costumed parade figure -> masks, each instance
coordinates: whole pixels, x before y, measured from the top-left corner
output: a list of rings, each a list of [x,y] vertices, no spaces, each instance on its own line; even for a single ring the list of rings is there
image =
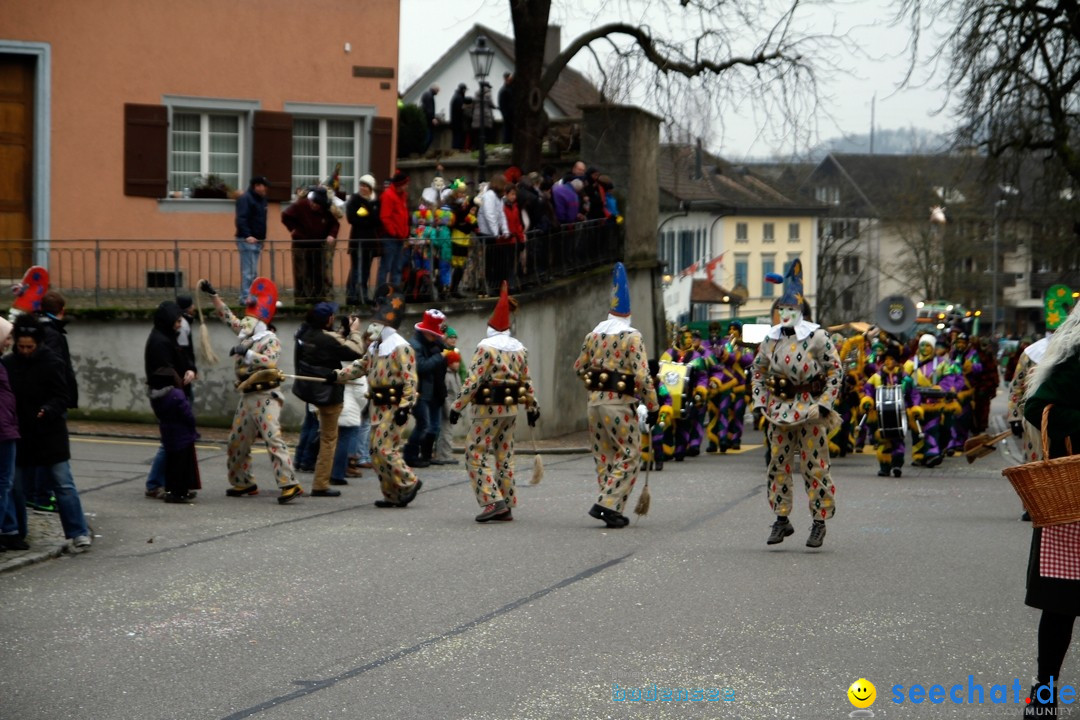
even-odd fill
[[[642,462],[646,469],[662,471],[665,457],[670,457],[674,451],[674,419],[673,402],[670,393],[659,377],[659,362],[651,358],[648,362],[649,373],[656,391],[659,408],[656,421],[642,437]]]
[[[758,349],[753,368],[752,383],[754,408],[763,408],[770,455],[768,474],[768,496],[770,508],[776,515],[767,543],[776,545],[795,532],[788,517],[792,510],[792,468],[797,462],[803,478],[813,522],[807,547],[821,547],[826,531],[826,521],[835,514],[835,487],[831,479],[827,432],[841,421],[832,408],[840,394],[842,370],[838,353],[828,333],[817,325],[803,319],[802,266],[798,259],[791,262],[784,278],[784,292],[778,303],[780,324],[771,327]]]
[[[295,480],[293,463],[280,429],[280,417],[285,398],[278,388],[282,381],[278,366],[281,348],[279,339],[269,327],[277,307],[277,288],[270,279],[259,277],[254,280],[249,290],[245,318],[239,319],[231,312],[207,280],[200,281],[200,290],[212,296],[217,315],[238,337],[238,344],[229,353],[233,356],[238,389],[242,394],[235,413],[227,445],[227,477],[231,486],[225,493],[232,498],[258,494],[258,487],[253,478],[251,449],[257,437],[262,439],[270,457],[279,492],[278,502],[284,504],[302,494],[303,490]]]
[[[344,382],[366,374],[368,378],[371,409],[371,459],[379,478],[383,498],[373,503],[379,508],[403,508],[414,500],[422,485],[405,462],[402,450],[404,443],[403,431],[417,397],[417,370],[414,350],[397,331],[403,318],[405,307],[404,297],[386,285],[376,291],[376,308],[373,325],[368,332],[368,345],[364,356],[327,378],[327,382]]]
[[[839,400],[834,408],[839,415],[841,422],[839,426],[831,431],[829,437],[830,457],[843,457],[856,450],[860,405],[860,391],[867,377],[866,370],[865,335],[859,334],[841,342],[838,336],[833,336],[833,342],[839,349],[839,355],[844,372]]]
[[[1020,357],[1015,367],[1013,380],[1010,389],[1007,417],[1011,431],[1015,437],[1020,438],[1023,445],[1023,462],[1033,462],[1042,459],[1040,431],[1036,427],[1024,420],[1024,399],[1028,389],[1030,375],[1042,360],[1050,341],[1049,335],[1029,345],[1020,353]]]
[[[880,428],[875,431],[876,456],[879,463],[878,476],[887,477],[891,472],[894,477],[901,477],[904,463],[906,424],[904,414],[910,402],[911,384],[901,365],[901,352],[899,346],[888,346],[880,360],[880,369],[869,377],[864,386],[864,396],[861,400],[861,410]],[[882,414],[888,414],[889,418],[883,418]]]
[[[977,348],[969,346],[967,334],[960,332],[955,338],[951,355],[952,365],[960,379],[951,381],[957,386],[956,393],[960,410],[955,416],[945,454],[951,456],[963,452],[964,445],[969,436],[974,419],[974,401],[975,387],[982,372],[982,365]]]
[[[533,428],[540,415],[529,373],[527,351],[520,341],[510,335],[512,301],[509,297],[507,281],[503,281],[498,302],[488,323],[487,337],[479,343],[472,359],[468,376],[453,403],[449,418],[452,425],[457,422],[466,405],[473,404],[472,421],[467,440],[466,461],[469,478],[481,512],[474,518],[478,522],[513,520],[511,510],[518,505],[514,477],[514,432],[519,406],[525,406],[529,426]]]
[[[660,358],[660,376],[673,398],[676,418],[674,431],[675,443],[673,456],[676,461],[683,461],[686,456],[700,455],[700,447],[704,434],[704,418],[707,402],[709,379],[703,352],[695,347],[693,335],[688,328],[682,327],[679,332],[675,345],[664,352]]]
[[[938,355],[935,351],[938,341],[934,335],[927,333],[919,338],[916,356],[905,364],[905,371],[912,379],[911,405],[908,412],[913,441],[912,450],[912,466],[936,467],[944,460],[944,447],[949,438],[949,429],[953,413],[959,409],[953,393],[943,388],[941,381],[948,359],[944,354]]]
[[[639,402],[643,403],[648,414],[647,424],[655,425],[658,408],[656,393],[649,374],[646,354],[640,332],[631,326],[629,290],[625,267],[617,262],[614,269],[611,308],[607,318],[586,335],[581,352],[574,365],[574,370],[583,380],[589,393],[588,417],[593,439],[593,450],[600,493],[596,502],[589,511],[590,516],[604,521],[608,528],[626,527],[630,521],[622,512],[636,481],[640,465],[640,429],[636,409]]]

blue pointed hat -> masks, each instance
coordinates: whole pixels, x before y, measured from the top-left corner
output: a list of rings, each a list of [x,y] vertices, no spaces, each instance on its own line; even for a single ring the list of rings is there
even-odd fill
[[[629,316],[631,311],[628,281],[625,266],[620,262],[616,262],[613,270],[612,283],[613,281],[610,309],[610,314],[620,316]]]
[[[777,305],[788,306],[802,308],[804,299],[803,292],[803,284],[801,260],[795,259],[790,264],[784,276],[784,292],[777,302]]]

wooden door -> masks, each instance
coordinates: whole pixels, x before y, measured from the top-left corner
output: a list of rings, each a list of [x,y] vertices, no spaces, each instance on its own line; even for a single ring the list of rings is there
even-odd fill
[[[0,54],[0,279],[19,279],[31,263],[31,240],[33,236],[32,209],[34,99],[35,57],[26,55]]]

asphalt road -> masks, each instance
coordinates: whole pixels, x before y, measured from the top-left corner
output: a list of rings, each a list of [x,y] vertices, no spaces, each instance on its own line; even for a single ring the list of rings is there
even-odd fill
[[[749,433],[743,452],[672,463],[651,476],[652,511],[623,530],[607,530],[586,514],[596,493],[590,456],[547,456],[545,481],[530,487],[531,454],[518,456],[520,503],[513,523],[480,525],[463,467],[424,469],[425,489],[407,510],[376,510],[377,484],[370,471],[337,499],[307,498],[279,507],[272,489],[254,498],[226,498],[222,449],[199,447],[204,489],[194,506],[170,505],[142,498],[142,482],[155,447],[143,442],[86,438],[74,441],[76,478],[96,533],[94,549],[0,576],[0,713],[2,720],[381,718],[840,718],[853,711],[845,691],[862,676],[877,685],[876,717],[1019,717],[1012,693],[1015,678],[1025,689],[1034,672],[1036,613],[1021,603],[1030,531],[1018,518],[1021,507],[999,469],[1012,461],[999,453],[971,465],[955,457],[936,470],[907,469],[902,479],[878,479],[871,454],[834,460],[838,512],[821,551],[804,547],[810,519],[801,498],[793,518],[797,533],[780,546],[766,547],[769,524],[760,433]],[[892,686],[967,684],[969,674],[981,685],[1008,684],[1010,705],[966,704],[894,704]],[[683,701],[615,701],[618,692],[654,686],[689,693]],[[268,457],[259,454],[255,472],[269,481]],[[724,699],[695,702],[695,687]],[[1076,683],[1075,666],[1067,658],[1064,681]]]

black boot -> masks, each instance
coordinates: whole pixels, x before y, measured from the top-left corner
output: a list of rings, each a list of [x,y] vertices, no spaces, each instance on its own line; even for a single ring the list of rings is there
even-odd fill
[[[767,541],[769,545],[781,543],[787,537],[794,533],[794,529],[786,516],[778,516],[772,527],[770,534]]]
[[[420,459],[430,462],[432,459],[434,445],[438,436],[429,434],[424,436],[420,443]]]
[[[1047,690],[1042,691],[1042,695],[1045,697],[1049,695],[1054,699],[1050,702],[1044,702],[1039,699],[1038,694],[1038,689],[1047,687],[1048,683],[1040,683],[1032,686],[1029,696],[1029,703],[1024,709],[1023,718],[1050,718],[1057,717],[1057,706],[1055,688],[1051,687]]]

